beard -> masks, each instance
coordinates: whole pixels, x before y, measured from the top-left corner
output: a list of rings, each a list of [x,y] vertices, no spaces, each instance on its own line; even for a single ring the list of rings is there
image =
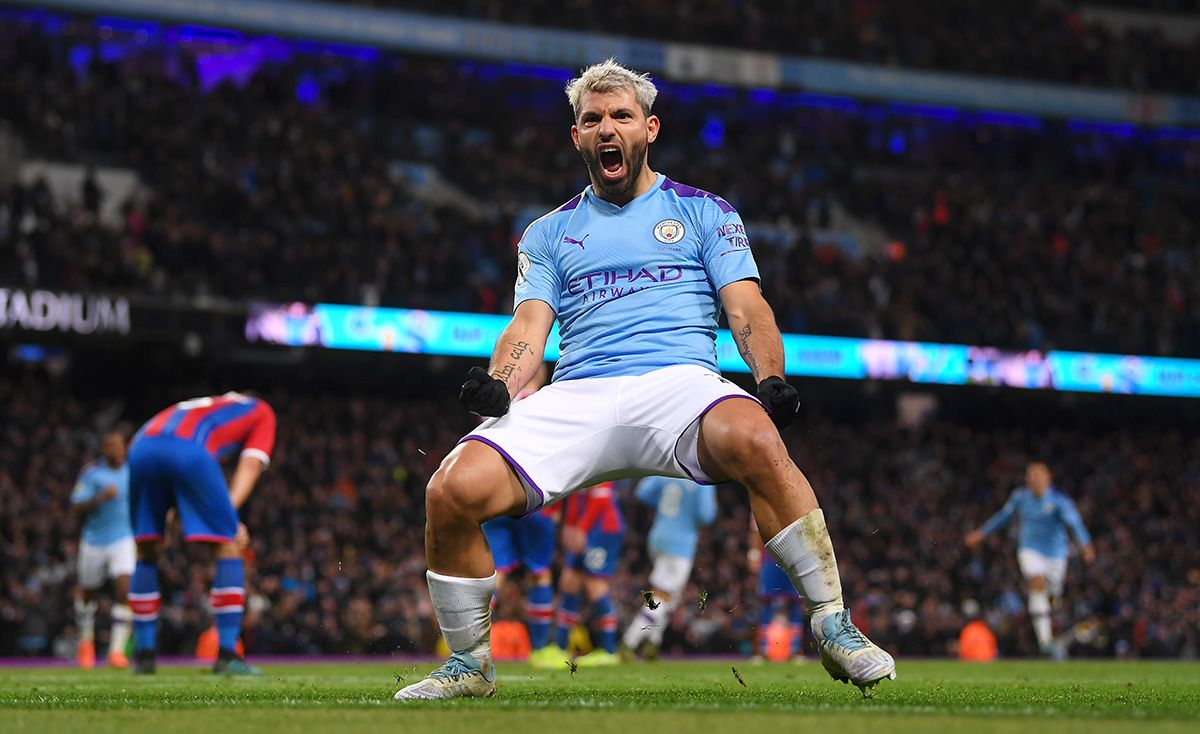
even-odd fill
[[[642,139],[631,144],[628,151],[623,151],[625,171],[621,179],[611,180],[605,177],[596,148],[580,148],[580,154],[584,161],[594,189],[601,198],[623,200],[631,199],[639,175],[645,164],[648,142]]]

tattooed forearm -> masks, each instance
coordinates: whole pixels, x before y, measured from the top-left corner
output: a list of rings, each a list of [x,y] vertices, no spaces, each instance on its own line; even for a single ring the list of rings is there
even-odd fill
[[[510,353],[510,357],[515,360],[521,359],[532,347],[532,345],[525,341],[518,341],[514,342],[510,342],[511,349]]]
[[[492,372],[492,376],[505,382],[506,384],[511,383],[512,378],[522,370],[517,364],[511,363],[507,363]]]
[[[752,332],[751,325],[747,324],[737,332],[737,341],[740,352],[744,360],[750,368],[752,374],[756,380],[759,379],[760,373],[758,362],[755,356],[751,350],[749,341]]]

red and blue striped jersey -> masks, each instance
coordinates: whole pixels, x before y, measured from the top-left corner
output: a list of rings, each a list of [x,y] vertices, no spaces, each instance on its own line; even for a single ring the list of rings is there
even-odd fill
[[[625,528],[611,482],[604,482],[591,488],[580,490],[569,496],[565,502],[563,521],[564,526],[577,526],[585,532],[595,529],[608,533],[620,532]]]
[[[190,440],[201,445],[211,454],[219,460],[240,449],[242,455],[253,456],[268,465],[275,444],[276,432],[276,416],[270,405],[260,399],[234,392],[221,395],[187,400],[166,408],[142,426],[134,440],[144,437],[168,436]]]

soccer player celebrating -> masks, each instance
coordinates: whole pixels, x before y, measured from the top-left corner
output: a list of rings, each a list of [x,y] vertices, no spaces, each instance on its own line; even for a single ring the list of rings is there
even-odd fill
[[[128,503],[129,470],[126,464],[126,443],[122,433],[112,431],[104,435],[101,442],[102,460],[88,464],[81,472],[71,497],[72,508],[84,518],[78,554],[78,577],[79,589],[75,602],[76,622],[80,638],[77,651],[77,658],[80,668],[91,669],[95,664],[94,632],[98,593],[107,578],[112,578],[114,586],[111,635],[107,658],[110,667],[128,668],[125,650],[131,631],[132,613],[128,604],[128,595],[135,564],[135,548]]]
[[[691,481],[662,477],[648,477],[638,484],[635,496],[642,503],[656,508],[655,518],[648,535],[647,544],[653,565],[648,581],[653,596],[643,604],[623,635],[621,656],[631,660],[641,645],[645,643],[644,653],[648,660],[657,658],[669,613],[680,597],[691,573],[700,529],[714,521],[717,510],[715,488],[711,485],[701,485]]]
[[[1042,654],[1056,654],[1051,617],[1053,606],[1062,592],[1070,549],[1067,534],[1068,529],[1081,550],[1082,559],[1089,564],[1094,560],[1095,554],[1090,537],[1073,501],[1053,487],[1051,473],[1045,462],[1030,462],[1025,471],[1026,485],[1013,491],[1007,503],[981,527],[969,533],[966,538],[967,547],[977,548],[986,536],[1007,526],[1016,515],[1020,517],[1020,531],[1018,547],[1018,563],[1022,574],[1028,583],[1028,610]]]
[[[246,528],[238,522],[237,510],[246,501],[270,459],[276,437],[276,417],[271,407],[260,399],[234,392],[184,401],[165,409],[140,428],[130,450],[130,501],[137,544],[137,561],[130,597],[134,615],[135,673],[155,673],[157,623],[160,606],[157,566],[159,542],[164,533],[167,511],[176,507],[185,541],[209,545],[217,562],[210,597],[218,638],[218,655],[213,672],[236,675],[255,675],[261,672],[247,664],[236,652],[244,608],[244,570],[241,552],[247,541]],[[237,452],[240,457],[228,488],[219,461]]]
[[[833,677],[865,688],[894,675],[894,659],[859,632],[844,607],[834,551],[813,489],[788,455],[778,430],[792,422],[799,394],[785,382],[782,343],[774,317],[759,288],[759,276],[740,217],[724,199],[671,180],[649,168],[646,150],[659,134],[660,120],[650,113],[657,91],[651,80],[610,61],[589,67],[566,87],[575,118],[570,134],[592,181],[583,192],[529,226],[518,245],[515,316],[498,339],[488,370],[472,367],[459,395],[466,408],[490,417],[454,448],[428,483],[426,534],[429,591],[451,657],[428,677],[397,692],[397,699],[490,696],[496,689],[489,640],[489,605],[496,574],[480,524],[493,517],[531,511],[601,481],[634,476],[667,475],[708,483],[735,480],[749,488],[751,506],[767,544],[805,600],[825,666]],[[722,307],[757,385],[757,399],[718,375],[715,345],[717,319]],[[542,361],[546,340],[556,319],[560,328],[561,354],[551,384],[520,403],[509,404]]]

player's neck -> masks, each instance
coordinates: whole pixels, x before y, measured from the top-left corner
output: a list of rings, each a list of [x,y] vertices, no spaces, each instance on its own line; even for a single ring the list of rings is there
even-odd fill
[[[592,191],[596,196],[617,206],[622,207],[651,190],[658,179],[658,174],[645,164],[638,176],[636,183],[631,189],[618,195],[602,194],[600,188],[593,179]]]

